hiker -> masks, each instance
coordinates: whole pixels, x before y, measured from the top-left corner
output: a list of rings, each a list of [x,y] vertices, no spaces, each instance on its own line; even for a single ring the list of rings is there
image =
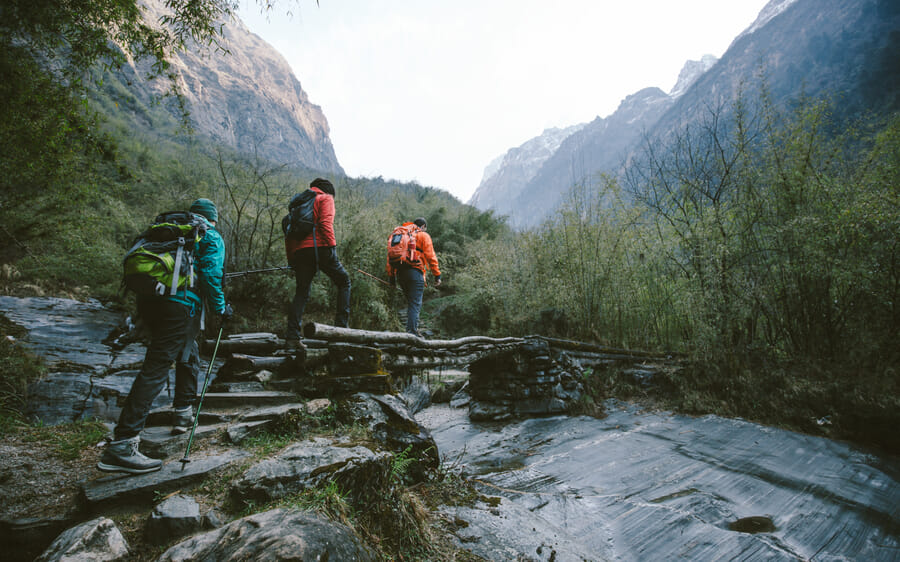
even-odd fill
[[[407,222],[395,229],[395,233],[404,229],[416,238],[409,243],[413,250],[408,259],[395,259],[391,254],[389,240],[389,251],[387,271],[391,285],[399,284],[407,300],[407,313],[406,332],[422,337],[417,328],[424,293],[426,269],[430,270],[434,277],[436,287],[441,286],[441,274],[431,238],[427,231],[427,224],[425,219],[420,217],[411,222]]]
[[[168,381],[170,365],[175,361],[175,387],[173,401],[173,421],[172,434],[180,434],[190,430],[194,422],[193,408],[197,398],[198,375],[200,370],[198,338],[204,311],[204,299],[212,311],[219,326],[231,316],[231,306],[226,304],[222,287],[225,247],[222,237],[215,229],[218,217],[217,209],[210,199],[200,198],[191,205],[190,212],[200,216],[207,224],[206,232],[197,244],[194,265],[197,282],[173,295],[167,292],[163,294],[138,295],[137,302],[138,314],[149,329],[151,341],[147,348],[142,367],[134,381],[115,428],[113,440],[106,448],[97,466],[100,471],[141,474],[159,470],[163,461],[145,456],[139,450],[140,436],[153,402]]]
[[[301,341],[301,326],[303,313],[310,294],[311,284],[316,272],[320,270],[331,279],[338,291],[334,321],[334,325],[340,327],[349,327],[351,283],[349,275],[339,260],[336,251],[336,241],[333,224],[335,215],[334,186],[328,179],[317,178],[310,183],[310,189],[315,195],[312,211],[313,227],[308,234],[299,239],[289,235],[285,236],[285,248],[288,262],[294,272],[296,280],[296,291],[287,313],[286,346],[290,349],[298,349],[303,347]],[[303,194],[298,194],[295,198],[299,198]]]

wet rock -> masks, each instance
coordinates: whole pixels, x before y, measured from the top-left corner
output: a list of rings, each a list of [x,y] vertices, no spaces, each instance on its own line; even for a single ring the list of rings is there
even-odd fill
[[[691,417],[647,410],[608,400],[605,418],[554,416],[487,425],[476,423],[464,412],[444,406],[432,406],[416,416],[432,432],[443,454],[483,485],[482,492],[503,498],[500,504],[442,508],[447,517],[466,521],[468,526],[456,532],[465,548],[489,560],[515,559],[510,553],[522,553],[535,560],[550,560],[550,551],[556,551],[555,560],[725,560],[894,560],[900,547],[898,462],[840,442],[716,416]]]
[[[193,560],[250,560],[319,562],[327,560],[368,562],[376,560],[374,554],[364,545],[359,542],[348,528],[313,514],[287,511],[278,509],[239,519],[217,530],[194,537],[171,548],[162,555],[158,562],[179,562]]]
[[[447,380],[443,380],[438,384],[437,384],[432,392],[431,401],[434,403],[447,403],[453,398],[456,393],[460,391],[468,381],[468,377],[464,378]]]
[[[112,520],[102,517],[81,524],[62,533],[34,562],[43,562],[64,561],[71,562],[82,561],[86,562],[127,560],[129,556],[129,548],[123,536]]]
[[[26,328],[29,332],[23,341],[35,353],[43,357],[50,363],[51,371],[61,370],[54,365],[79,365],[87,372],[103,372],[111,365],[117,353],[103,342],[107,337],[111,328],[120,321],[121,315],[108,310],[96,300],[81,302],[69,299],[38,297],[21,298],[0,296],[0,310],[12,321]]]
[[[461,408],[469,405],[473,398],[469,394],[469,381],[466,381],[453,395],[450,399],[450,408]]]
[[[145,525],[144,531],[146,540],[152,544],[165,544],[171,542],[175,539],[221,526],[219,519],[214,515],[201,515],[199,505],[193,498],[182,495],[177,495],[163,501],[153,509]]]
[[[118,373],[104,376],[92,373],[68,372],[53,372],[29,386],[29,396],[26,414],[31,420],[39,421],[47,425],[55,425],[83,419],[94,418],[107,421],[117,421],[123,403],[129,392],[137,371],[125,371]],[[171,398],[164,391],[153,401],[153,407],[157,408],[171,404]]]
[[[376,453],[365,447],[359,446],[351,447],[339,446],[325,439],[317,439],[294,444],[272,459],[267,459],[251,467],[238,479],[232,482],[229,491],[231,499],[241,504],[262,504],[317,486],[326,481],[335,481],[342,490],[357,498],[365,498],[373,490],[383,489],[390,474],[391,456],[387,453]]]
[[[412,377],[412,380],[405,387],[400,395],[408,410],[413,415],[430,405],[431,401],[431,393],[426,383],[419,377]]]
[[[351,397],[346,403],[349,419],[368,425],[374,439],[394,454],[402,454],[415,461],[409,466],[409,477],[414,481],[420,481],[424,478],[426,469],[433,469],[439,467],[440,459],[437,446],[429,431],[422,426],[409,412],[402,400],[393,395],[379,395],[360,393]]]

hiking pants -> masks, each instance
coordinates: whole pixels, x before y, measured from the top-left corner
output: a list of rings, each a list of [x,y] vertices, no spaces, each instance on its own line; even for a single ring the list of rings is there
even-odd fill
[[[200,329],[200,308],[179,303],[163,298],[151,297],[138,300],[138,313],[150,332],[151,341],[147,349],[142,367],[134,381],[119,418],[114,433],[115,440],[127,439],[138,435],[144,426],[153,402],[165,386],[168,379],[171,363],[176,362],[173,407],[178,408],[193,406],[197,397],[197,381],[200,365],[197,339]]]
[[[351,282],[348,274],[338,259],[335,247],[319,247],[318,252],[318,261],[315,248],[302,248],[294,252],[290,260],[290,264],[295,274],[296,282],[296,288],[294,297],[288,309],[286,339],[300,339],[302,318],[310,293],[311,283],[318,269],[327,275],[338,289],[338,293],[334,321],[334,325],[340,327],[349,327],[350,301]]]
[[[423,299],[424,287],[425,282],[423,273],[417,269],[413,268],[405,268],[397,271],[396,276],[397,281],[403,292],[407,301],[407,315],[406,332],[418,335],[418,322]]]

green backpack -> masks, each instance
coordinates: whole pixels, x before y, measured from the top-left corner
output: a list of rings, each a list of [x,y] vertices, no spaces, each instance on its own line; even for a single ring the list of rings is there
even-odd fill
[[[207,231],[207,222],[198,215],[188,212],[177,211],[159,214],[150,226],[137,237],[123,259],[123,286],[139,295],[175,295],[180,291],[194,286],[194,274],[193,265],[195,248]]]

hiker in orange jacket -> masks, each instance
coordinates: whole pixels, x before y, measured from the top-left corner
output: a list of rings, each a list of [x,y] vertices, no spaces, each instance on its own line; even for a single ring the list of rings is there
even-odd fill
[[[309,297],[311,284],[316,272],[320,270],[328,276],[338,289],[334,325],[341,327],[349,327],[351,279],[339,260],[336,251],[336,239],[333,226],[335,211],[334,196],[335,192],[333,184],[325,179],[317,178],[310,183],[310,189],[317,194],[314,204],[314,218],[315,226],[313,232],[301,240],[285,237],[285,245],[288,262],[294,271],[296,279],[296,288],[294,297],[288,309],[287,329],[285,338],[289,347],[300,346],[302,316]]]
[[[407,315],[406,332],[422,337],[418,330],[418,323],[424,292],[426,270],[430,270],[435,279],[435,286],[441,286],[441,273],[431,237],[427,232],[427,224],[425,219],[420,217],[411,222],[404,223],[403,226],[415,225],[418,229],[416,233],[416,259],[411,263],[395,267],[388,262],[387,271],[391,284],[399,284],[407,300]]]

